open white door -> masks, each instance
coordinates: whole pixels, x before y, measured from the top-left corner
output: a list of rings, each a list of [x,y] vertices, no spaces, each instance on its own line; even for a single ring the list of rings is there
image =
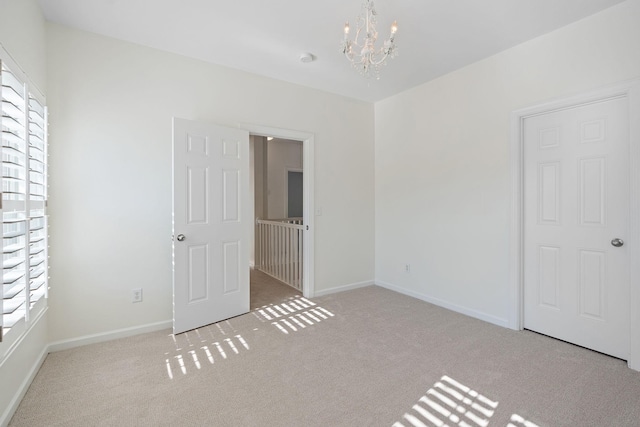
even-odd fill
[[[174,265],[173,273],[174,301],[173,332],[180,333],[249,312],[249,244],[252,218],[250,206],[249,185],[249,135],[247,131],[222,127],[216,125],[174,118],[173,123],[173,206],[174,218],[173,227],[174,239],[173,243]]]

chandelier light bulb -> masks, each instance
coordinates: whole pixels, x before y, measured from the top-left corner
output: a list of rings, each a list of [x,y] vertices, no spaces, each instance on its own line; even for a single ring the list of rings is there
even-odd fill
[[[350,28],[348,20],[345,24],[344,29],[345,36],[347,36],[349,34]]]
[[[394,36],[398,29],[397,21],[394,21],[392,25],[391,26],[391,34]]]

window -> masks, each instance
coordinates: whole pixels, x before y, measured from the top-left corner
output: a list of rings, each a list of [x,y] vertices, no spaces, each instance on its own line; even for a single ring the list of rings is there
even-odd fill
[[[4,62],[0,62],[0,75],[2,102],[2,147],[2,202],[0,211],[2,218],[2,297],[0,301],[0,341],[14,341],[29,325],[45,307],[47,292],[47,261],[48,255],[46,203],[47,197],[46,109],[43,98],[25,82],[27,78],[22,78]]]

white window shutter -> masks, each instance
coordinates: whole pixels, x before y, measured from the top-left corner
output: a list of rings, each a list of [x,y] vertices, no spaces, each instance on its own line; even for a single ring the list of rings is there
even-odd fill
[[[47,152],[46,108],[33,96],[29,94],[28,85],[23,82],[0,61],[0,75],[2,102],[2,199],[1,209],[2,225],[2,292],[0,300],[0,340],[22,324],[28,324],[33,307],[47,294],[47,225],[46,208],[47,186]]]

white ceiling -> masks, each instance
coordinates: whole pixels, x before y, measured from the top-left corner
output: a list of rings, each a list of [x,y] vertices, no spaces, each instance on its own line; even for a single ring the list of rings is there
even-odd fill
[[[353,70],[339,51],[345,20],[353,23],[360,10],[361,0],[84,0],[38,0],[48,20],[84,30],[242,70],[367,101],[377,101],[415,86],[612,6],[624,0],[376,0],[380,36],[386,38],[391,21],[397,20],[399,27],[396,39],[399,53],[382,71],[380,80],[366,80]],[[298,56],[303,52],[312,52],[318,59],[311,63],[301,63]]]

